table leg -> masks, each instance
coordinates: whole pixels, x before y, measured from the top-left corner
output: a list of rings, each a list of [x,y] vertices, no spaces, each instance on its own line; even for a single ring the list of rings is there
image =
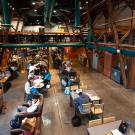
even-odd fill
[[[73,100],[70,94],[70,107],[73,107]]]

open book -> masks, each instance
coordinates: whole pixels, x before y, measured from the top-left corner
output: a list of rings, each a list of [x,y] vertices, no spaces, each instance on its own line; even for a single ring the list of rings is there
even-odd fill
[[[117,129],[113,129],[115,130],[111,130],[111,133],[114,135],[124,135]]]

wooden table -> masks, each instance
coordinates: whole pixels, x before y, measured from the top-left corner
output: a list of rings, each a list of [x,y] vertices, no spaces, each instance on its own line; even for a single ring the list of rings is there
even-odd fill
[[[118,129],[119,126],[121,122],[121,120],[119,120],[117,121],[108,123],[96,126],[87,128],[88,134],[91,135],[104,135],[111,131],[112,130]],[[135,132],[134,134],[133,130],[130,129],[128,134],[124,134],[127,135],[135,135]]]
[[[96,102],[101,103],[102,101],[102,100],[97,94],[94,90],[86,90],[82,92],[86,94],[89,96],[90,102],[95,103]],[[72,91],[70,94],[70,106],[73,106],[74,104],[74,100],[78,97],[80,96],[75,92],[77,91]]]
[[[75,84],[77,85],[72,85],[70,86],[70,90],[73,91],[79,89],[79,84]]]

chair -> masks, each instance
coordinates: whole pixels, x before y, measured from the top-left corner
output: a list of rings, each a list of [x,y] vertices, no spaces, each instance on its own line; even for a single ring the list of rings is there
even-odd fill
[[[92,103],[88,103],[86,104],[82,104],[82,106],[78,106],[78,107],[77,111],[79,116],[80,116],[81,120],[82,119],[84,115],[86,117],[87,115],[90,120],[91,118],[91,109]],[[84,119],[83,118],[83,120],[84,120]]]
[[[86,85],[82,85],[81,84],[80,89],[85,90],[89,89],[88,88],[88,86]]]
[[[103,119],[103,123],[107,123],[116,121],[116,117],[114,116],[109,116],[111,117],[107,117]]]
[[[103,124],[103,117],[104,107],[104,103],[100,104],[94,104],[92,108],[91,109],[91,113],[94,115],[101,115],[102,122]]]
[[[90,114],[91,113],[91,109],[92,103],[88,103],[86,104],[82,104],[82,106],[78,106],[79,113],[82,115],[86,114]]]
[[[102,120],[100,119],[95,119],[97,120],[93,120],[89,121],[89,127],[98,126],[96,125],[101,125],[102,124]]]
[[[42,119],[43,118],[39,117],[36,119],[35,129],[34,127],[33,135],[40,135],[41,131],[41,127]],[[15,129],[11,129],[10,134],[13,135],[20,135],[24,133],[25,132],[27,131],[25,130],[24,129],[20,127],[20,128]]]
[[[73,91],[79,89],[79,85],[72,85],[71,87],[70,85],[70,90]]]

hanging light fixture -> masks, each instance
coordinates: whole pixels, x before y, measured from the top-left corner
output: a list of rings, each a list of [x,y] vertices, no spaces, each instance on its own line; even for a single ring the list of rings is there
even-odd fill
[[[32,2],[32,5],[36,5],[36,3],[34,2]]]

